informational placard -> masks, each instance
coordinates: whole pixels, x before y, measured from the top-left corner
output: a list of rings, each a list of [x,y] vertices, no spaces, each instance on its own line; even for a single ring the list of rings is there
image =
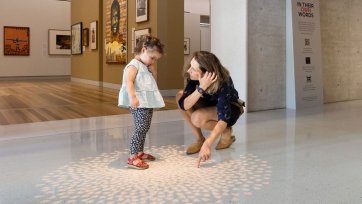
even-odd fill
[[[287,81],[287,108],[295,109],[307,107],[315,107],[323,104],[323,88],[322,73],[321,50],[320,23],[320,17],[319,0],[287,0]]]

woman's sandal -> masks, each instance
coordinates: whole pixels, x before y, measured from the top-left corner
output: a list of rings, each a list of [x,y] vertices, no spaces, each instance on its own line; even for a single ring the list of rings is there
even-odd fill
[[[141,159],[137,156],[133,157],[128,158],[128,162],[127,163],[129,168],[135,168],[133,169],[143,170],[149,168],[149,165],[146,163]],[[138,161],[136,164],[135,161],[138,160]]]
[[[149,161],[154,161],[156,158],[150,154],[142,153],[137,156],[137,157],[142,160]]]
[[[230,135],[231,135],[230,137],[226,139],[221,136],[219,141],[215,148],[217,150],[229,148],[235,141],[236,139],[234,135],[233,134],[232,136],[233,132],[232,128],[230,128]]]
[[[224,141],[220,140],[216,146],[215,149],[218,150],[229,148],[235,141],[236,140],[235,136],[232,135],[229,139],[230,140]]]

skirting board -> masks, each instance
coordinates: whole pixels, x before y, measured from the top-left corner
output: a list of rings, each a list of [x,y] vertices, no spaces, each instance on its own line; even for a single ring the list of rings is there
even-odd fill
[[[27,80],[61,80],[69,80],[71,79],[70,75],[58,75],[56,76],[11,76],[5,77],[7,76],[1,77],[0,76],[0,81],[8,81]]]

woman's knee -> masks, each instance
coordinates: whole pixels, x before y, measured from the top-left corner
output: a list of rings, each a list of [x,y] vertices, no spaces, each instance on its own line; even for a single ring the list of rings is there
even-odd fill
[[[192,113],[191,117],[191,121],[193,125],[199,128],[203,127],[204,123],[205,125],[205,120],[203,116],[197,112],[193,112],[195,113]]]

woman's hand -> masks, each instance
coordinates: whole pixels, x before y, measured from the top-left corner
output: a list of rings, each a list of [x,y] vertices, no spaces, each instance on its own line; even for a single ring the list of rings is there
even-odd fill
[[[132,97],[131,102],[131,108],[134,109],[138,107],[139,105],[139,101],[137,97]]]
[[[210,158],[211,154],[211,143],[210,145],[207,139],[203,144],[199,153],[198,159],[197,162],[197,167],[198,169],[201,165],[201,162],[204,162]]]
[[[201,78],[201,74],[199,77],[199,83],[200,83],[199,87],[203,89],[204,90],[205,90],[212,84],[217,80],[217,77],[215,73],[205,72],[205,73]]]

